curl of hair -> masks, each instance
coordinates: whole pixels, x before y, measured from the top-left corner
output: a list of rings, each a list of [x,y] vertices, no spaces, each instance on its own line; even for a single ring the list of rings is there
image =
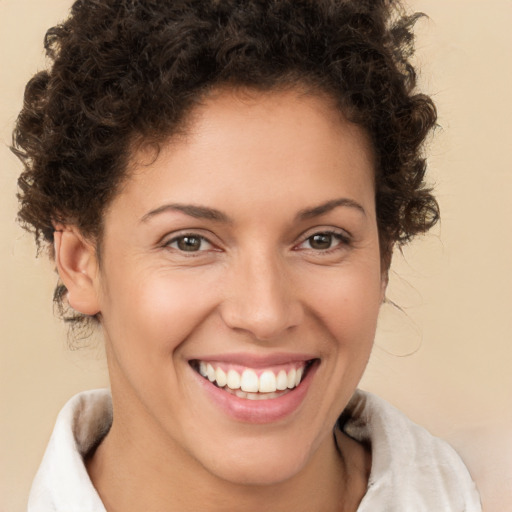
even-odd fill
[[[436,122],[436,110],[431,98],[416,91],[416,73],[410,62],[414,41],[412,29],[420,14],[407,15],[397,1],[388,0],[76,0],[66,21],[48,30],[44,43],[51,64],[48,69],[35,75],[26,86],[24,103],[14,131],[12,149],[25,166],[19,180],[19,222],[35,235],[39,247],[47,244],[52,254],[53,233],[57,223],[74,224],[84,235],[100,241],[103,213],[124,179],[134,140],[159,142],[182,129],[187,114],[215,87],[238,86],[267,90],[303,84],[330,95],[347,118],[363,127],[370,136],[375,154],[376,209],[383,261],[388,263],[393,245],[402,244],[433,226],[439,217],[438,205],[424,181],[426,166],[422,145]],[[61,312],[66,290],[59,284],[54,297]],[[74,322],[84,321],[82,315],[71,315],[68,319]]]

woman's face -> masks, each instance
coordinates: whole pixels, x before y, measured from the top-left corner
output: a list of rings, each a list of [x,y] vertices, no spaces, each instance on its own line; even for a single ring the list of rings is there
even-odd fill
[[[309,466],[318,454],[331,449],[333,425],[356,387],[369,357],[385,282],[381,268],[374,199],[372,152],[364,132],[342,119],[326,98],[293,92],[247,93],[223,91],[211,96],[197,109],[186,135],[166,142],[158,155],[141,152],[133,156],[133,172],[106,213],[100,270],[94,281],[97,304],[105,334],[114,403],[114,422],[136,443],[149,438],[180,460],[183,467],[200,467],[221,479],[242,483],[274,483],[290,477]]]

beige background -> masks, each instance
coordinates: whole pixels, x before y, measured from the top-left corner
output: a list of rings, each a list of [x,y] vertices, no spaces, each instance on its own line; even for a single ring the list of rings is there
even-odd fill
[[[503,512],[512,509],[512,173],[510,152],[512,148],[512,0],[418,0],[410,2],[413,8],[427,12],[431,20],[419,23],[418,60],[423,71],[422,82],[438,103],[441,126],[431,147],[430,173],[437,186],[443,220],[434,233],[412,245],[394,259],[389,296],[404,308],[404,314],[385,305],[376,346],[362,386],[383,396],[434,433],[450,441],[462,455],[480,487],[486,511]],[[21,104],[23,86],[32,73],[43,66],[42,40],[45,29],[66,15],[71,0],[0,0],[0,164],[0,512],[24,511],[28,490],[61,405],[75,392],[108,384],[100,341],[89,342],[90,348],[72,351],[67,348],[65,328],[52,316],[51,295],[55,278],[51,266],[43,258],[36,260],[33,241],[15,225],[17,162],[6,148],[15,118]]]

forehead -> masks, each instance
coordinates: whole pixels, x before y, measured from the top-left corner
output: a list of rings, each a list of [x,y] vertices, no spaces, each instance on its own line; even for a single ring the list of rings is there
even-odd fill
[[[259,203],[277,204],[286,192],[290,208],[302,209],[306,203],[322,202],[337,192],[364,198],[373,203],[373,183],[374,173],[373,152],[368,137],[362,128],[347,121],[327,96],[295,90],[264,92],[241,90],[217,90],[206,98],[189,116],[184,130],[161,144],[157,153],[154,146],[142,146],[133,156],[128,180],[120,195],[129,193],[148,208],[155,202],[173,199],[204,204],[214,201],[228,207],[234,204],[234,199],[244,195],[246,201],[257,198]]]

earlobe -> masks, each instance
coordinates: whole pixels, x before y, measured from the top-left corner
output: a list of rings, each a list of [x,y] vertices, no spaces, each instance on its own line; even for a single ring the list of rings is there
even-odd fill
[[[54,236],[55,261],[60,278],[67,289],[67,299],[71,307],[76,311],[86,315],[92,316],[100,312],[99,302],[97,290],[98,268],[95,247],[84,238],[75,228],[66,226],[57,226]]]

